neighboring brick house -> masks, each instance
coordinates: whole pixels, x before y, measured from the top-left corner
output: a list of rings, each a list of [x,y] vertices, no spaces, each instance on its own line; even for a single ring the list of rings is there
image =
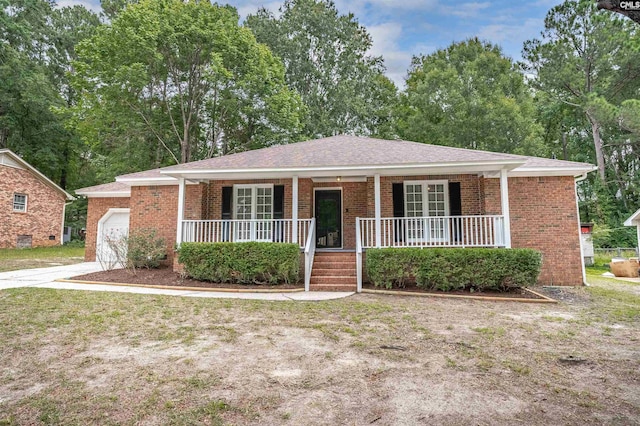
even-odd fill
[[[58,245],[62,243],[65,205],[74,198],[14,153],[7,149],[0,149],[0,248],[33,247]]]
[[[286,145],[277,146],[121,176],[114,183],[78,190],[77,194],[89,196],[87,260],[93,260],[96,244],[100,244],[99,222],[113,211],[127,216],[129,229],[154,228],[166,239],[168,259],[173,260],[175,245],[185,241],[282,241],[298,243],[305,254],[306,289],[350,288],[360,290],[362,279],[361,259],[369,247],[505,247],[536,248],[544,254],[540,284],[578,285],[584,282],[575,183],[596,168],[589,164],[407,142],[348,136],[337,136]]]

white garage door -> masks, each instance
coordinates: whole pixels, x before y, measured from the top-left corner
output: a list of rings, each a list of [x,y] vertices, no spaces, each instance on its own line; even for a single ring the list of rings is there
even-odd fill
[[[121,208],[112,208],[98,221],[98,232],[96,248],[96,259],[106,266],[111,268],[124,265],[116,265],[117,261],[126,259],[126,245],[121,238],[128,236],[129,224],[129,209]]]

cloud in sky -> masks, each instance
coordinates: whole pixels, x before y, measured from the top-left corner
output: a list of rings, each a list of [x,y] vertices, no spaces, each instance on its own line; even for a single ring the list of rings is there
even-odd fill
[[[83,6],[87,9],[91,10],[96,13],[99,13],[101,10],[100,1],[84,0],[61,0],[57,2],[57,7],[71,7],[77,5]]]
[[[478,2],[460,3],[452,2],[445,5],[440,6],[442,14],[446,14],[455,16],[463,18],[472,18],[477,17],[482,10],[487,9],[491,6],[491,2]]]
[[[366,27],[373,39],[373,45],[369,52],[374,56],[381,56],[385,59],[385,63],[387,70],[387,75],[394,83],[400,87],[404,85],[404,78],[406,75],[406,71],[411,60],[412,54],[408,51],[400,47],[399,42],[402,37],[402,24],[398,22],[388,22],[383,24]]]

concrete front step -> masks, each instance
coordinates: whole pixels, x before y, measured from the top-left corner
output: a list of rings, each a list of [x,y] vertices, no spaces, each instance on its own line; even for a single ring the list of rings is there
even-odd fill
[[[333,285],[340,284],[344,284],[357,285],[357,278],[354,276],[312,276],[310,282],[313,286],[313,284],[329,284]]]
[[[356,254],[354,253],[319,253],[317,251],[314,257],[317,259],[328,259],[332,260],[351,261],[356,261]]]
[[[356,257],[354,252],[316,252],[314,262],[310,284],[310,291],[356,291],[357,287],[356,266]]]
[[[313,269],[354,269],[355,271],[356,266],[356,262],[346,262],[328,261],[324,261],[314,260]]]
[[[347,268],[330,268],[332,267],[326,268],[314,267],[312,270],[312,277],[319,276],[356,276],[355,264],[353,267]]]
[[[310,284],[310,291],[326,291],[347,292],[357,292],[357,284]]]

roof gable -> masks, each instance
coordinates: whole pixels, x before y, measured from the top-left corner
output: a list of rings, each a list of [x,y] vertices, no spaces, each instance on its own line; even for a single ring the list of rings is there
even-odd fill
[[[10,150],[8,149],[0,149],[0,165],[3,165],[30,171],[37,178],[63,195],[69,201],[76,199],[73,196],[64,190],[24,160]]]

